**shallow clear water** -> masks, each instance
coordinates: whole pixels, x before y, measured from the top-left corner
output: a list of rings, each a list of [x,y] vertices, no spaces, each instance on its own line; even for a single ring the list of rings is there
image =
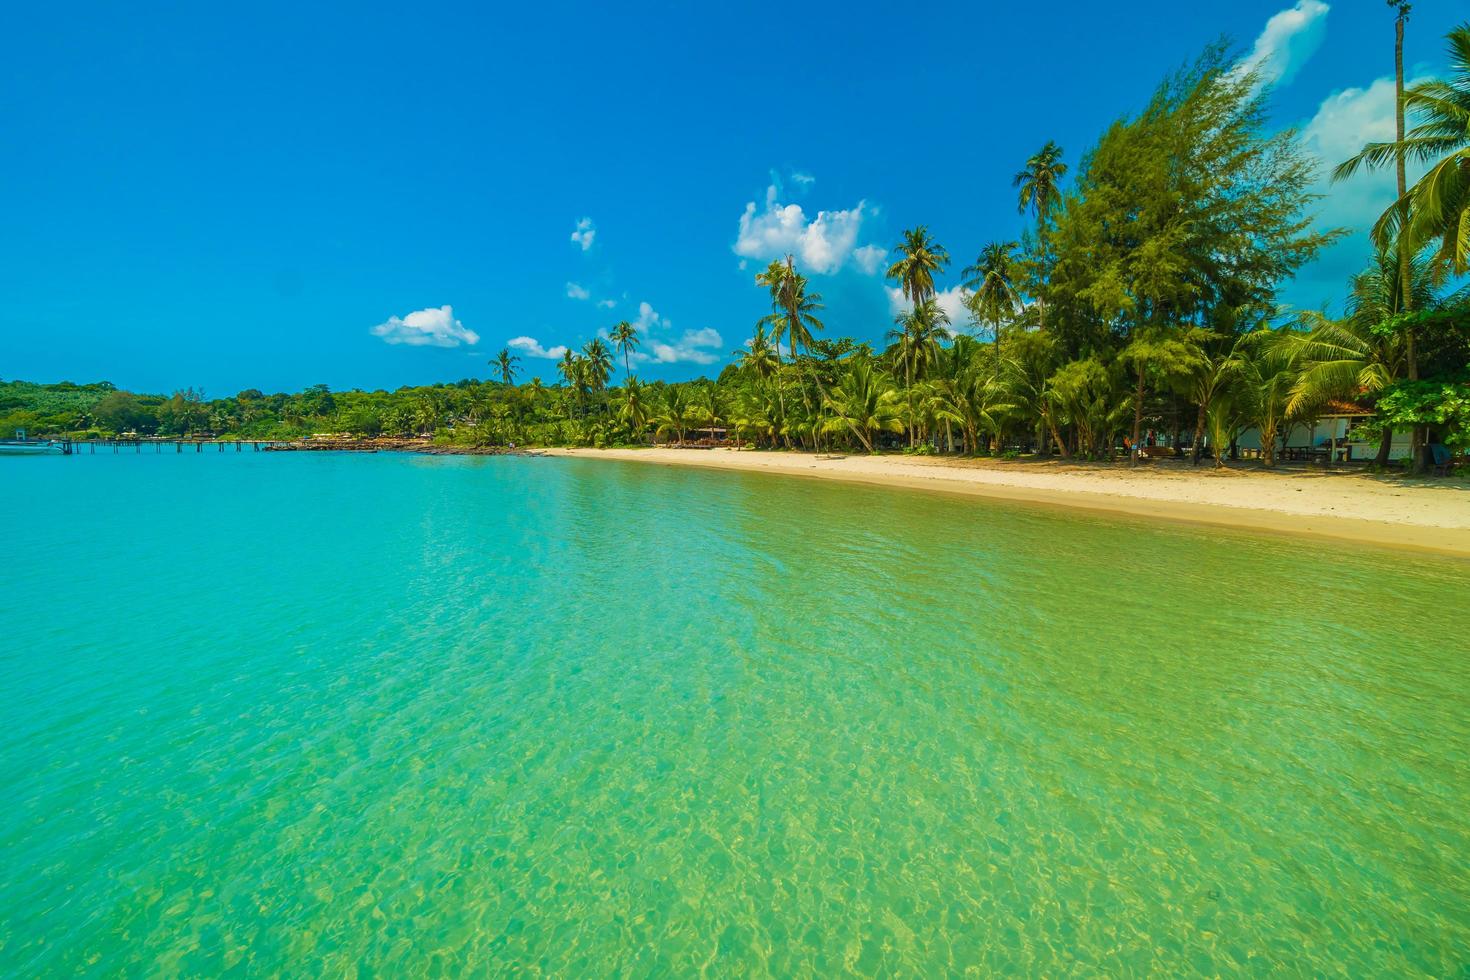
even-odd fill
[[[463,972],[796,974],[994,972],[1455,974],[1470,965],[1470,669],[1465,562],[801,480],[577,460],[205,453],[0,461],[0,711],[0,974],[455,974]]]

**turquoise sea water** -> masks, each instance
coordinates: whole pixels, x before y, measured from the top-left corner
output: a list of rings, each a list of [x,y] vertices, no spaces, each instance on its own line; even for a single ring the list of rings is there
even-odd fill
[[[1469,565],[1454,560],[783,478],[576,460],[208,453],[0,460],[0,711],[0,975],[394,975],[497,973],[676,975],[1204,974],[1461,975],[1470,962],[1470,657],[1464,628]]]

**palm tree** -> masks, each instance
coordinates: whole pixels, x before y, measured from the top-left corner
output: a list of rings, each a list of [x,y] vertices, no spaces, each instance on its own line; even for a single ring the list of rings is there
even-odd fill
[[[696,422],[712,430],[726,420],[729,410],[725,389],[718,382],[699,385],[691,402],[691,413]]]
[[[889,339],[894,340],[893,357],[896,365],[903,369],[909,412],[909,444],[912,448],[916,442],[914,385],[937,360],[942,342],[951,337],[946,327],[950,318],[933,298],[922,301],[909,312],[895,317],[896,329],[889,333]]]
[[[619,420],[627,425],[635,440],[640,440],[650,418],[650,409],[647,396],[647,387],[636,378],[630,376],[625,381],[622,400],[618,412]]]
[[[561,359],[557,364],[557,370],[566,385],[573,386],[577,380],[577,356],[570,348],[566,348]]]
[[[1060,197],[1059,186],[1069,167],[1061,161],[1063,150],[1053,141],[1048,141],[1043,148],[1027,160],[1024,168],[1013,177],[1013,186],[1019,189],[1018,210],[1023,214],[1029,209],[1035,217],[1039,228],[1044,224],[1052,208]]]
[[[1001,443],[1000,433],[1002,415],[1016,406],[1006,402],[1006,394],[998,381],[987,372],[971,338],[960,337],[945,359],[948,370],[942,370],[928,387],[927,406],[939,421],[960,425],[967,450],[972,456],[980,448],[980,431],[985,430],[995,433],[997,448]]]
[[[1068,171],[1067,165],[1061,161],[1062,149],[1053,141],[1048,141],[1042,149],[1027,160],[1025,167],[1013,177],[1013,186],[1019,189],[1018,209],[1021,214],[1031,210],[1036,219],[1038,243],[1053,208],[1060,199],[1060,182]],[[1045,327],[1045,304],[1038,294],[1037,301],[1040,326]]]
[[[579,411],[582,407],[583,395],[586,374],[585,367],[585,361],[568,347],[557,365],[557,369],[567,387],[568,393],[567,416],[571,418],[571,409],[570,402],[574,397],[578,403]]]
[[[630,352],[640,347],[640,340],[636,329],[630,322],[623,320],[614,327],[610,334],[610,338],[621,353],[625,362],[625,379],[630,376]]]
[[[824,308],[820,293],[806,291],[807,281],[805,277],[792,271],[787,277],[786,302],[783,318],[793,361],[797,358],[798,348],[808,351],[814,338],[811,330],[824,330],[824,323],[814,314]]]
[[[498,370],[505,385],[510,386],[514,384],[515,367],[519,362],[519,358],[509,352],[508,348],[502,348],[496,358],[491,362]]]
[[[1443,282],[1444,270],[1417,258],[1411,262],[1411,295],[1407,304],[1401,297],[1400,264],[1396,252],[1381,253],[1373,266],[1353,278],[1345,318],[1333,321],[1317,313],[1304,314],[1303,319],[1310,332],[1292,335],[1303,367],[1290,399],[1289,411],[1300,415],[1330,399],[1370,396],[1409,375],[1408,335],[1379,329],[1382,323],[1406,305],[1425,310],[1436,306],[1436,290]],[[1392,444],[1392,431],[1383,431],[1375,463],[1386,467]]]
[[[418,434],[423,435],[432,434],[438,427],[442,418],[442,404],[437,394],[430,389],[425,389],[419,398],[415,407],[413,416]]]
[[[1393,243],[1401,232],[1405,237],[1410,257],[1422,246],[1439,239],[1435,262],[1448,266],[1455,276],[1470,273],[1470,22],[1454,29],[1447,36],[1452,79],[1427,81],[1404,92],[1401,104],[1421,121],[1394,143],[1369,143],[1362,152],[1336,169],[1335,178],[1351,175],[1359,165],[1380,166],[1392,158],[1400,168],[1408,158],[1429,166],[1429,170],[1388,209],[1373,228],[1381,248]]]
[[[1402,144],[1405,136],[1405,86],[1403,64],[1403,44],[1405,27],[1411,8],[1409,0],[1388,0],[1388,5],[1395,10],[1395,141]],[[1399,272],[1402,288],[1406,294],[1411,291],[1410,250],[1399,246]],[[1398,200],[1403,200],[1407,193],[1406,164],[1404,153],[1395,154],[1396,183]]]
[[[787,265],[779,260],[773,260],[766,269],[756,274],[755,284],[769,289],[773,314],[761,319],[761,325],[769,324],[773,329],[772,334],[777,362],[779,367],[781,342],[786,325],[780,314],[784,306],[782,298],[787,272]]]
[[[766,287],[770,292],[773,312],[761,321],[772,326],[778,354],[781,335],[787,336],[793,361],[797,358],[797,348],[807,349],[813,340],[812,329],[823,330],[824,325],[815,313],[824,308],[819,293],[807,293],[808,279],[794,270],[794,256],[787,255],[784,263],[775,260],[763,271],[756,276],[756,283]]]
[[[656,435],[665,435],[674,434],[679,445],[683,445],[685,433],[693,421],[692,408],[688,395],[687,386],[675,384],[665,388],[663,402],[659,412],[650,419],[656,426]]]
[[[902,432],[904,426],[897,393],[889,380],[863,358],[853,358],[844,376],[825,400],[830,416],[824,424],[830,431],[845,431],[856,437],[867,452],[874,451],[874,437],[878,431]]]
[[[1016,242],[990,242],[983,247],[976,263],[965,268],[961,274],[966,277],[963,285],[972,291],[967,304],[977,319],[990,324],[997,350],[997,370],[999,363],[999,333],[1001,322],[1013,314],[1019,305],[1019,296],[1013,283]]]
[[[1289,431],[1294,421],[1291,409],[1293,392],[1300,375],[1300,347],[1296,344],[1294,332],[1289,326],[1274,330],[1267,326],[1241,336],[1225,363],[1227,375],[1236,381],[1237,402],[1247,409],[1259,433],[1264,467],[1271,468],[1275,462],[1275,442],[1278,432]],[[1217,468],[1224,465],[1218,447],[1215,455]],[[1226,399],[1230,400],[1230,392],[1225,392]]]
[[[1410,5],[1401,0],[1389,0],[1396,9],[1396,57],[1401,98],[1396,125],[1397,139],[1390,143],[1370,143],[1334,171],[1333,180],[1347,179],[1361,167],[1378,168],[1393,160],[1398,174],[1399,197],[1380,217],[1372,229],[1374,240],[1382,252],[1397,250],[1403,313],[1414,309],[1411,260],[1424,247],[1438,239],[1434,262],[1460,276],[1470,270],[1470,24],[1461,25],[1448,34],[1452,79],[1428,81],[1406,91],[1402,90],[1402,33]],[[1413,324],[1404,324],[1408,379],[1418,380],[1419,371]],[[1403,168],[1409,158],[1430,167],[1412,187],[1406,187]],[[1424,428],[1415,426],[1413,454],[1415,471],[1423,469]],[[1410,132],[1404,133],[1403,111],[1413,111],[1421,121]]]
[[[898,283],[904,295],[914,307],[936,294],[934,277],[948,265],[950,260],[948,253],[931,238],[926,226],[921,225],[914,229],[903,231],[904,240],[893,249],[902,256],[890,266],[885,277]]]
[[[765,325],[762,323],[757,325],[754,335],[745,347],[733,353],[738,359],[738,368],[747,375],[762,379],[767,378],[774,374],[779,366],[779,354],[767,333]]]
[[[585,380],[592,389],[601,391],[605,387],[612,370],[612,353],[601,338],[593,338],[583,348],[586,375]]]

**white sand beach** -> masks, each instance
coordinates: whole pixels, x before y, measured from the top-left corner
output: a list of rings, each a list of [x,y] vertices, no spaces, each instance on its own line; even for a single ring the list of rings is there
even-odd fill
[[[946,492],[1252,530],[1341,539],[1375,545],[1442,552],[1470,557],[1470,485],[1462,480],[1380,477],[1354,470],[1308,470],[1214,469],[1207,463],[1197,468],[1182,461],[1153,461],[1134,468],[1059,461],[1013,462],[973,459],[851,455],[824,456],[803,453],[723,449],[650,448],[646,449],[552,449],[549,455],[767,473]]]

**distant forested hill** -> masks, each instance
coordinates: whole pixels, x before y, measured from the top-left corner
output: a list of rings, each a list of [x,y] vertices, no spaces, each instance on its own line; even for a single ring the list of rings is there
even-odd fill
[[[23,428],[38,432],[64,431],[85,428],[90,414],[100,401],[116,387],[110,383],[102,382],[81,385],[70,382],[39,384],[22,381],[0,381],[0,434],[9,435],[14,429]]]

